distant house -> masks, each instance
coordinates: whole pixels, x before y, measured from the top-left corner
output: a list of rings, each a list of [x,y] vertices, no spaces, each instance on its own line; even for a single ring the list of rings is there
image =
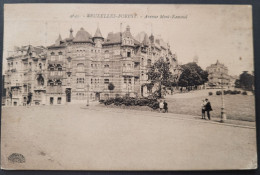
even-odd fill
[[[206,69],[209,75],[208,76],[208,85],[211,86],[221,86],[222,83],[225,86],[230,86],[230,83],[231,79],[229,74],[228,76],[228,69],[225,65],[221,63],[217,60],[217,62],[216,63],[209,66]]]

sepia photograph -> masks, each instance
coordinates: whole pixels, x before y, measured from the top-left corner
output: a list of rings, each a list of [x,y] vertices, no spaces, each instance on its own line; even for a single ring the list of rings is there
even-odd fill
[[[253,44],[252,5],[204,5],[170,4],[86,4],[4,4],[4,33],[2,67],[1,160],[1,168],[7,170],[238,170],[257,169],[256,117],[255,106],[255,85]]]

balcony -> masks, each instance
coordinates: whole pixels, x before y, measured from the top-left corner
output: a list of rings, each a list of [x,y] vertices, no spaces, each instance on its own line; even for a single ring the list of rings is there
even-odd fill
[[[49,93],[60,93],[58,94],[62,93],[66,93],[62,91],[62,86],[47,86],[46,90],[48,94]]]
[[[12,81],[11,86],[12,87],[21,87],[22,85],[22,83],[16,83],[18,82],[13,83]]]
[[[55,65],[60,64],[61,64],[61,65],[65,62],[62,60],[48,60],[48,64],[57,64]]]
[[[129,69],[123,68],[122,73],[123,76],[133,76],[133,69]]]
[[[44,72],[44,70],[38,69],[39,70],[35,70],[36,74],[43,74]]]
[[[46,87],[44,86],[34,86],[34,90],[37,91],[46,91]]]

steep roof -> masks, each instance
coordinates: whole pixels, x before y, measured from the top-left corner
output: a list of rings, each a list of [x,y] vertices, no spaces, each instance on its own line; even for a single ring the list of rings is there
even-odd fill
[[[96,30],[94,37],[97,38],[103,38],[103,37],[99,28],[99,26]]]
[[[92,37],[87,31],[86,32],[84,28],[81,28],[77,33],[74,39],[73,38],[73,42],[92,42]]]
[[[108,33],[107,39],[106,39],[104,44],[110,44],[121,43],[121,33],[119,32],[115,33],[112,32]]]

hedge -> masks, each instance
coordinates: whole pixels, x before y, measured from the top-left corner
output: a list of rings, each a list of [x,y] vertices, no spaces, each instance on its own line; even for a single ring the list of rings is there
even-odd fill
[[[148,106],[153,109],[155,109],[159,108],[159,102],[154,98],[142,98],[126,97],[118,97],[116,98],[112,98],[105,100],[100,100],[99,102],[105,105],[109,105],[113,104],[117,106],[123,105],[128,106]]]

